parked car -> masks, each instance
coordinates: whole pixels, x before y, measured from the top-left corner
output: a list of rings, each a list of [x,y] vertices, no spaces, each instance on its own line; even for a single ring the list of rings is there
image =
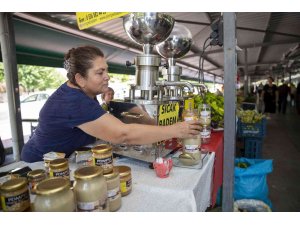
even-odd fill
[[[36,92],[29,95],[22,100],[21,101],[21,113],[22,119],[30,119],[37,120],[39,117],[39,113],[41,109],[47,100],[53,92],[47,91],[43,91],[45,92]]]

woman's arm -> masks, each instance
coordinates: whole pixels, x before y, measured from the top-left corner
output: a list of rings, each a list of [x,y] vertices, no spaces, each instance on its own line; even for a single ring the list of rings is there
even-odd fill
[[[148,144],[172,138],[185,138],[194,136],[199,134],[200,130],[200,125],[199,121],[178,122],[178,123],[168,126],[145,125],[141,124],[126,124],[122,122],[110,114],[106,114],[93,121],[85,123],[79,126],[78,127],[86,133],[93,136],[103,140],[108,141],[115,144],[119,143],[132,144]]]

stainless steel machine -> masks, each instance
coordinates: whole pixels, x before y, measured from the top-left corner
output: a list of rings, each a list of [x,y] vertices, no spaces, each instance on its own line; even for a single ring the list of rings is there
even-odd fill
[[[179,25],[174,26],[175,21],[172,17],[163,13],[156,13],[151,12],[147,13],[132,13],[125,17],[123,21],[124,28],[129,37],[136,43],[143,45],[143,54],[137,55],[134,62],[136,69],[136,81],[135,85],[131,85],[129,97],[122,101],[110,101],[110,113],[117,117],[125,123],[134,123],[158,125],[170,125],[179,121],[180,111],[183,106],[183,86],[187,86],[190,92],[193,92],[193,85],[187,82],[180,82],[181,68],[175,65],[175,59],[183,56],[189,51],[192,41],[192,37],[190,32],[186,28],[184,29]],[[158,155],[163,157],[170,153],[177,146],[177,142],[170,140],[163,144],[156,143],[149,145],[134,146],[116,145],[113,153],[125,156],[148,162],[153,162]],[[161,57],[154,53],[153,49],[155,45],[159,46],[156,49],[161,56],[168,59],[167,73],[164,80],[159,80],[159,68],[161,65]]]

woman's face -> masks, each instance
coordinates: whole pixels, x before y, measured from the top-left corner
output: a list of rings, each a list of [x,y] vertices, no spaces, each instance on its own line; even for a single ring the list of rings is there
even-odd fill
[[[107,104],[108,103],[114,98],[114,92],[110,90],[111,91],[106,92],[105,95],[104,100]]]
[[[110,78],[108,74],[108,66],[106,60],[102,57],[98,57],[94,60],[92,68],[90,68],[87,72],[87,76],[84,80],[84,84],[85,84],[83,88],[84,92],[89,96],[93,98],[97,96],[97,95],[107,91],[108,89],[108,82]]]

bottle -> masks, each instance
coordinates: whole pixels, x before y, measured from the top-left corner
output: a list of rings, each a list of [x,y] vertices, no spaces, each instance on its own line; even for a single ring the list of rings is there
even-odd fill
[[[200,147],[201,143],[201,137],[199,132],[199,135],[196,136],[192,138],[185,138],[183,139],[183,143],[184,151],[186,151],[188,153],[196,153],[194,152],[199,151],[198,148]],[[193,109],[191,103],[189,103],[189,105],[188,109],[184,110],[182,115],[183,119],[183,121],[198,120],[198,117],[197,110]]]

